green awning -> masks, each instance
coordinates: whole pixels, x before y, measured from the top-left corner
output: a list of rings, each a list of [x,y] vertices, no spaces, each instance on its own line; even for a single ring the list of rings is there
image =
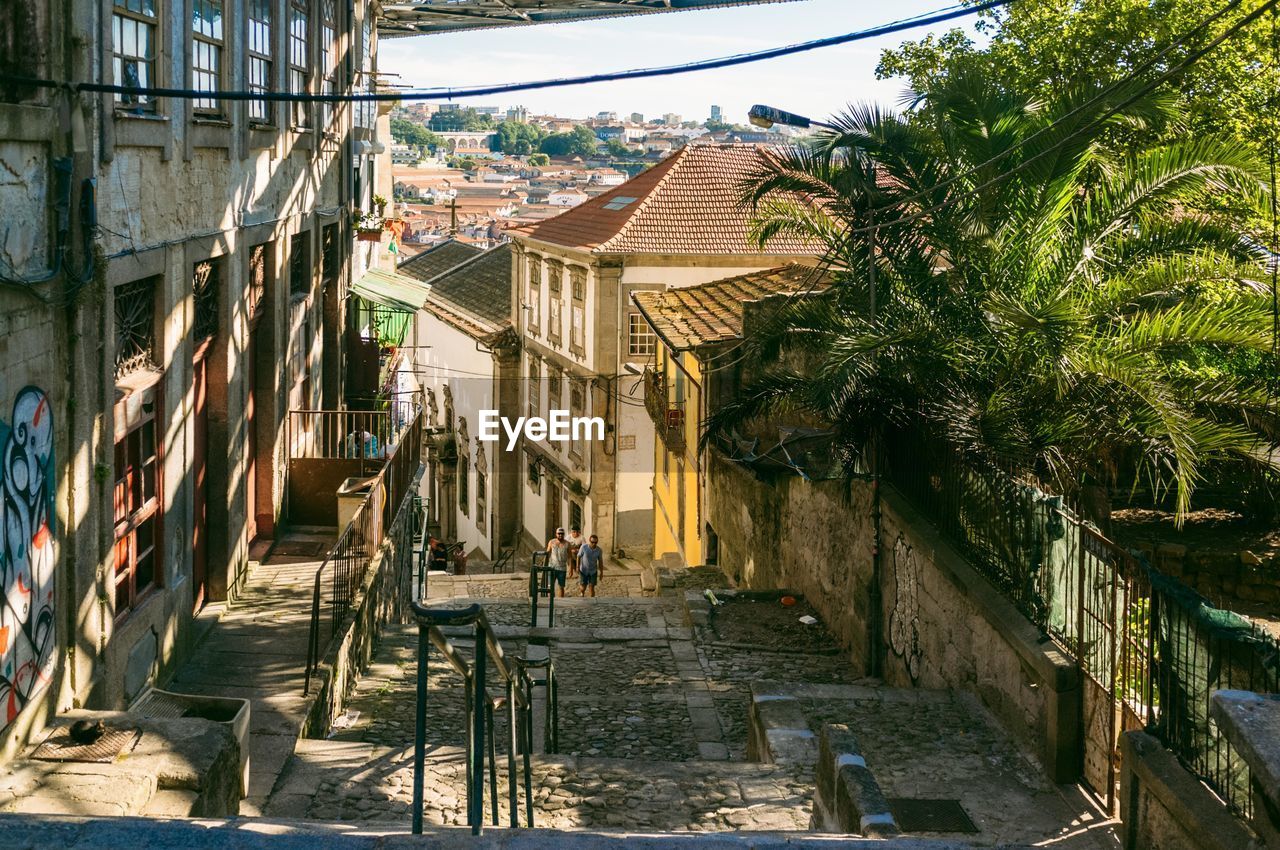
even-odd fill
[[[372,269],[350,287],[350,292],[377,304],[411,313],[416,312],[425,305],[430,288],[427,284],[413,278],[384,270]]]

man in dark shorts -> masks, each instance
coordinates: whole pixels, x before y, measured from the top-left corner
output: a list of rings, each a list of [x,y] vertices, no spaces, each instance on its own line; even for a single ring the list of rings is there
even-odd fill
[[[551,575],[553,583],[559,585],[559,595],[562,599],[565,593],[566,577],[570,554],[570,544],[565,538],[565,529],[561,527],[556,529],[555,535],[548,543],[546,549],[548,554],[547,565],[552,571]]]
[[[596,596],[596,585],[603,572],[603,566],[604,558],[602,549],[598,545],[598,539],[597,535],[590,535],[587,544],[578,549],[578,564],[580,587],[580,596],[586,596],[589,589],[591,598]]]

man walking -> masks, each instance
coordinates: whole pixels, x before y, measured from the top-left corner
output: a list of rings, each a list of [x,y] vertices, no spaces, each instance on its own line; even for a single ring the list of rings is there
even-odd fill
[[[580,530],[577,526],[572,526],[567,539],[570,547],[569,558],[569,568],[568,577],[572,580],[578,573],[578,566],[577,557],[579,549],[585,545],[586,541]]]
[[[596,597],[596,585],[603,572],[603,551],[598,545],[598,539],[597,535],[591,535],[587,543],[578,550],[578,560],[580,584],[580,596],[586,596],[589,589],[591,598]]]
[[[555,530],[555,536],[548,543],[546,549],[548,554],[547,565],[552,571],[551,575],[553,583],[559,585],[559,597],[564,598],[566,583],[566,574],[569,562],[570,548],[569,542],[565,538],[565,530],[562,526]]]

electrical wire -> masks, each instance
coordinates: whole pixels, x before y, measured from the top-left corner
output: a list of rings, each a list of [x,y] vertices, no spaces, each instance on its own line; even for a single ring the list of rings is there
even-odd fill
[[[1234,35],[1269,11],[1274,13],[1280,0],[1269,0],[1234,24],[1204,47],[1192,53],[1148,82],[1143,84],[1134,93],[1055,144],[1034,154],[1013,167],[964,192],[967,197],[1003,182],[1083,135],[1096,129],[1117,113],[1151,92],[1174,76],[1181,73]],[[842,232],[842,239],[914,222],[960,203],[960,198],[954,198],[894,219],[865,226],[849,226]],[[1012,147],[1001,155],[948,179],[951,183],[971,176],[1019,147],[1074,116],[1085,104],[1053,122]],[[1163,54],[1198,34],[1223,14],[1240,5],[1241,0],[1233,0],[1222,9],[1207,18],[1163,50]],[[1096,104],[1106,97],[1134,83],[1139,75],[1150,68],[1149,61],[1105,89],[1090,101]],[[769,319],[774,318],[795,299],[811,295],[823,276],[815,271],[809,285],[801,291],[788,294],[778,305]],[[732,355],[746,345],[745,339],[708,357],[708,364]],[[728,363],[710,366],[706,371],[719,371],[742,362],[748,356],[745,352]],[[829,267],[832,259],[828,253],[821,261]],[[910,197],[918,199],[923,196],[922,192]]]
[[[679,64],[578,76],[480,86],[447,87],[390,93],[344,94],[309,94],[280,92],[214,91],[179,88],[144,87],[85,82],[67,82],[0,73],[0,82],[40,88],[57,88],[80,92],[183,99],[300,103],[409,102],[466,98],[587,84],[649,78],[732,67],[854,42],[966,17],[1010,4],[1015,0],[985,0],[973,5],[962,4],[945,7],[938,11],[848,33],[762,50]]]

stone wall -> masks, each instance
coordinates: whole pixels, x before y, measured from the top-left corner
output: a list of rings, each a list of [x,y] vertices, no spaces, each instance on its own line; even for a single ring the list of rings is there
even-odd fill
[[[1153,565],[1166,575],[1178,579],[1210,600],[1215,606],[1250,613],[1254,605],[1274,612],[1280,606],[1280,563],[1272,556],[1258,556],[1251,551],[1189,546],[1172,543],[1137,543],[1135,548],[1147,555]]]
[[[957,688],[973,691],[1024,745],[1040,755],[1055,782],[1075,781],[1079,775],[1079,676],[1072,662],[1039,632],[890,487],[883,487],[879,588],[873,580],[872,484],[865,481],[808,482],[790,475],[766,483],[712,453],[708,479],[708,517],[719,539],[720,566],[731,580],[748,589],[788,588],[803,594],[846,647],[856,668],[865,673],[878,672],[888,684],[904,687]]]

